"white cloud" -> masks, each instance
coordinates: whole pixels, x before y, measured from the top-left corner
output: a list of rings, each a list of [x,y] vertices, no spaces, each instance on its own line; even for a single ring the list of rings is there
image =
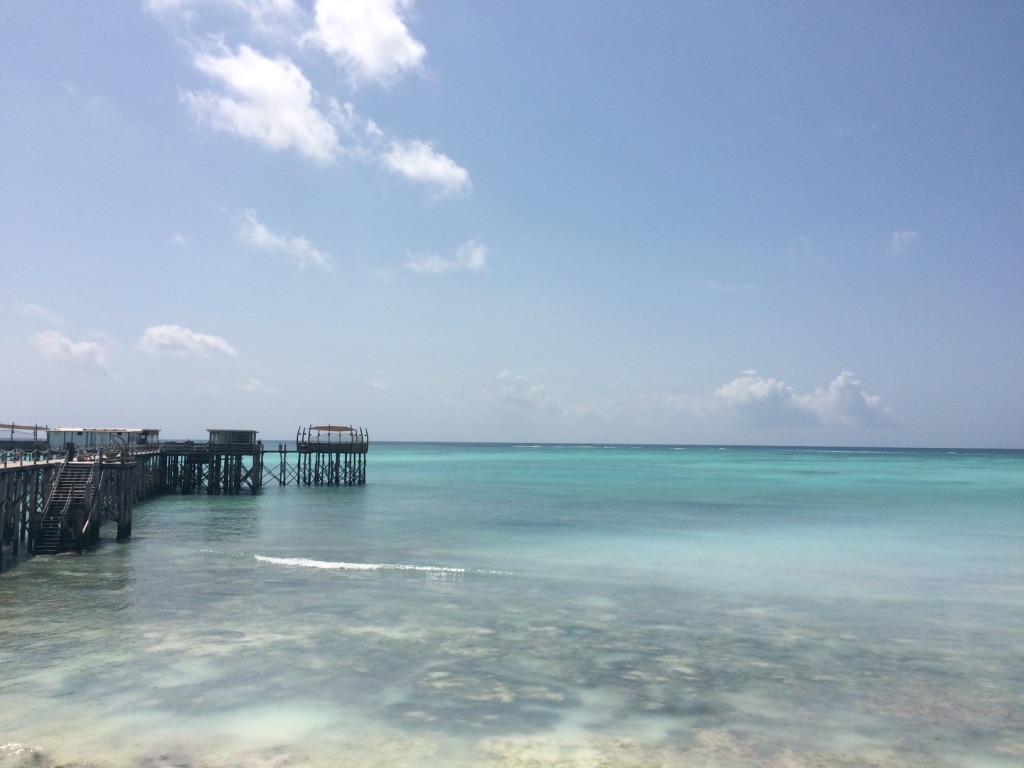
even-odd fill
[[[388,85],[407,73],[422,70],[426,47],[413,37],[404,21],[413,6],[413,0],[316,0],[312,19],[297,0],[145,0],[143,8],[169,23],[180,22],[185,36],[194,39],[202,37],[198,31],[200,11],[211,11],[207,16],[227,25],[239,17],[247,21],[250,34],[297,48],[306,43],[326,52],[344,69],[351,85],[356,86],[368,82]]]
[[[494,395],[502,407],[516,411],[527,412],[543,412],[553,414],[561,414],[563,410],[562,406],[549,395],[543,383],[532,383],[525,375],[506,369],[497,374],[494,387]]]
[[[435,152],[431,145],[420,140],[393,142],[391,148],[381,156],[381,160],[386,168],[400,174],[413,181],[429,184],[439,189],[442,194],[454,194],[468,192],[472,187],[469,172],[446,155]]]
[[[366,382],[369,388],[375,390],[387,390],[390,386],[390,377],[385,372],[377,370]]]
[[[190,24],[194,22],[196,15],[196,8],[200,6],[211,6],[220,11],[237,12],[248,19],[254,32],[271,37],[278,37],[291,30],[303,15],[302,10],[295,0],[145,0],[144,9],[156,15],[166,17],[173,15]]]
[[[529,423],[533,419],[540,419],[533,425],[543,430],[556,422],[583,424],[586,429],[593,429],[596,424],[607,424],[608,404],[605,400],[582,397],[579,392],[567,394],[564,390],[550,389],[547,384],[535,380],[526,375],[510,369],[499,372],[483,395],[501,410],[514,415],[521,426]]]
[[[860,382],[853,373],[844,370],[826,389],[818,388],[813,394],[802,396],[801,401],[809,408],[819,415],[823,423],[857,427],[891,426],[895,424],[891,409],[884,405],[880,397],[865,393]]]
[[[424,45],[412,37],[403,20],[403,14],[412,8],[413,0],[317,0],[315,8],[316,29],[308,38],[324,49],[345,69],[351,83],[376,82],[385,85],[397,79],[406,72],[420,69],[426,53]]]
[[[726,407],[745,420],[760,426],[780,427],[797,425],[806,426],[820,423],[815,414],[800,404],[792,388],[780,381],[773,378],[764,379],[754,371],[746,371],[740,376],[717,390],[714,394]]]
[[[780,380],[762,377],[755,371],[747,371],[715,392],[718,402],[737,417],[756,426],[771,427],[836,425],[850,427],[890,426],[895,424],[891,410],[882,403],[881,397],[865,394],[861,384],[852,373],[844,371],[826,388],[817,388],[813,393],[801,394]]]
[[[277,36],[290,30],[298,19],[302,18],[303,13],[296,0],[218,0],[239,10],[249,18],[255,31],[262,34],[273,36]]]
[[[98,344],[94,342],[74,342],[57,331],[53,330],[48,330],[33,336],[33,342],[45,359],[54,362],[71,365],[95,374],[106,374],[108,370],[108,365],[104,349]]]
[[[330,256],[317,249],[307,238],[299,236],[283,236],[270,231],[265,225],[258,221],[255,211],[250,209],[243,212],[240,236],[246,242],[254,246],[268,251],[284,253],[293,259],[301,270],[310,264],[324,271],[332,271],[333,262]]]
[[[276,389],[268,386],[259,380],[254,378],[249,378],[239,383],[239,388],[244,392],[251,394],[267,395],[276,393]]]
[[[239,353],[223,338],[203,333],[197,333],[187,328],[177,325],[160,325],[147,328],[138,342],[138,348],[145,353],[153,355],[168,353],[183,355],[191,355],[208,356],[211,352],[234,357]]]
[[[916,243],[919,239],[919,235],[916,231],[906,230],[893,232],[889,242],[889,251],[892,255],[899,256],[908,252]]]
[[[445,258],[434,254],[422,255],[410,255],[406,262],[406,267],[413,272],[428,274],[440,274],[465,271],[478,273],[486,271],[487,267],[486,259],[487,251],[487,246],[476,241],[468,241],[459,247],[451,258]]]
[[[365,163],[379,163],[385,170],[402,176],[410,181],[432,187],[440,196],[464,194],[472,190],[472,184],[469,172],[446,155],[435,151],[432,144],[418,139],[400,140],[391,136],[371,119],[360,116],[349,101],[332,111],[331,117],[335,125],[342,130],[348,142],[341,150],[348,158]]]
[[[144,0],[143,5],[144,9],[153,13],[161,13],[170,10],[175,10],[185,5],[185,0]]]
[[[342,157],[383,168],[446,195],[469,192],[471,185],[468,171],[424,141],[399,139],[369,118],[359,118],[353,106],[328,95],[330,86],[318,90],[309,78],[313,70],[301,64],[307,56],[325,51],[346,71],[351,88],[370,81],[387,85],[406,73],[421,70],[427,49],[410,34],[404,20],[412,8],[412,0],[316,0],[311,13],[295,0],[145,0],[145,8],[178,33],[192,53],[193,66],[218,84],[213,89],[184,91],[180,98],[202,125],[247,139],[274,150],[293,150],[314,161],[326,165]],[[229,37],[240,42],[236,50],[223,42]]]
[[[41,319],[51,324],[60,324],[64,322],[63,316],[48,310],[40,305],[29,302],[24,302],[17,305],[17,310],[22,316]]]
[[[181,97],[201,121],[216,129],[256,141],[275,150],[292,149],[317,162],[327,163],[333,160],[339,148],[336,130],[314,104],[315,96],[312,86],[297,66],[285,57],[271,59],[243,44],[235,54],[225,49],[216,54],[202,53],[195,56],[194,63],[199,70],[220,82],[229,93],[185,92]]]

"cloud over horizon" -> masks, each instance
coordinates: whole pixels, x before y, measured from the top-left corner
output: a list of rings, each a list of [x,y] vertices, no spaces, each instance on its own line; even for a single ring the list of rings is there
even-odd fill
[[[565,408],[549,394],[544,383],[534,383],[525,375],[509,369],[505,369],[498,373],[492,384],[491,396],[501,408],[515,412],[545,414],[551,416],[562,416]]]
[[[864,392],[862,384],[852,372],[844,371],[825,388],[816,388],[813,393],[801,394],[779,379],[763,377],[750,369],[715,391],[715,397],[717,402],[735,417],[756,426],[772,428],[790,427],[839,426],[855,428],[884,427],[896,425],[891,409],[884,405],[880,397]]]
[[[213,353],[234,357],[238,356],[238,352],[223,338],[208,334],[195,332],[179,325],[168,324],[146,328],[138,343],[138,349],[153,356],[168,353],[178,355],[195,355],[206,357]]]

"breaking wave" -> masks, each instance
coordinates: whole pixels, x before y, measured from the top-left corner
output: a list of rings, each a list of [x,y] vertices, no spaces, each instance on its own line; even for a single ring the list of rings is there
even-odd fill
[[[410,565],[406,564],[356,563],[336,561],[323,561],[304,558],[283,558],[258,555],[254,555],[257,561],[280,565],[321,569],[326,570],[379,571],[415,571],[437,573],[465,574],[466,569],[453,567]]]

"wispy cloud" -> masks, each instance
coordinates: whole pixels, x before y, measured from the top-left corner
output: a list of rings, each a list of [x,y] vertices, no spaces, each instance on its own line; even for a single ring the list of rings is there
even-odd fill
[[[255,378],[249,378],[238,383],[239,389],[244,392],[250,394],[264,395],[275,394],[277,390],[274,388],[266,385],[261,381]]]
[[[217,53],[198,53],[193,62],[198,69],[222,84],[228,93],[215,93],[211,91],[182,93],[182,98],[199,120],[216,129],[256,141],[276,150],[293,148],[308,158],[321,163],[330,163],[339,150],[338,136],[334,127],[315,105],[312,85],[294,63],[285,57],[270,58],[243,44],[235,53],[222,48]]]
[[[796,261],[808,261],[815,262],[821,260],[816,243],[810,236],[805,235],[801,235],[789,242],[785,247],[785,254]]]
[[[432,145],[419,140],[403,142],[393,142],[391,148],[380,157],[385,167],[404,176],[412,181],[424,183],[434,187],[444,194],[455,194],[468,192],[471,188],[470,176],[466,169],[458,165],[448,156],[435,151]]]
[[[895,256],[900,256],[905,254],[912,249],[919,239],[919,235],[916,231],[908,230],[899,230],[893,232],[889,241],[889,252]]]
[[[379,166],[410,181],[429,187],[440,197],[465,194],[471,191],[472,184],[469,172],[448,156],[436,150],[431,143],[420,140],[400,140],[390,135],[371,119],[361,116],[351,102],[332,106],[331,119],[342,135],[340,152],[352,160],[366,164]]]
[[[32,340],[34,344],[45,359],[49,361],[72,366],[92,373],[104,375],[108,373],[108,364],[105,351],[100,345],[94,342],[74,342],[56,330],[48,330],[35,335]]]
[[[802,394],[780,380],[761,376],[751,369],[715,391],[716,400],[736,418],[761,427],[819,426],[874,427],[895,425],[891,409],[884,405],[880,397],[867,394],[854,374],[845,370],[825,388],[819,387],[811,393]]]
[[[353,86],[368,82],[389,85],[407,72],[419,70],[426,55],[426,47],[413,37],[406,26],[403,17],[413,6],[412,0],[317,0],[315,7],[315,30],[306,37],[328,52],[345,71]]]
[[[271,231],[257,219],[256,212],[250,209],[243,212],[240,236],[244,242],[266,251],[283,253],[291,258],[302,271],[308,264],[325,271],[332,271],[334,262],[329,255],[319,250],[306,237],[281,235]]]
[[[138,348],[145,353],[153,355],[167,354],[208,356],[212,353],[234,357],[239,354],[224,338],[204,333],[198,333],[182,326],[169,324],[149,327],[145,330],[138,343]]]
[[[487,271],[487,246],[475,240],[469,241],[458,248],[453,256],[446,258],[434,254],[422,255],[410,255],[406,262],[406,268],[416,273],[427,274],[440,274],[465,271],[477,273]]]
[[[50,324],[62,324],[64,321],[64,317],[45,308],[39,304],[28,302],[23,302],[16,305],[16,310],[23,316],[31,318],[41,319]]]
[[[504,369],[495,378],[493,389],[493,394],[501,407],[515,411],[523,412],[562,413],[563,406],[548,393],[545,384],[532,382],[527,376],[509,369]]]
[[[305,13],[295,0],[145,0],[143,7],[149,12],[167,19],[173,18],[181,20],[187,27],[195,22],[199,10],[203,5],[220,11],[233,12],[247,21],[253,34],[261,36],[279,37],[283,30],[291,31],[304,19]]]
[[[524,424],[533,422],[535,426],[557,423],[583,425],[588,429],[593,428],[595,424],[604,424],[609,410],[608,399],[585,396],[578,392],[568,392],[557,387],[550,387],[546,382],[537,380],[535,376],[530,376],[512,369],[504,369],[493,378],[484,394],[485,399],[498,409],[514,416]]]
[[[369,388],[375,390],[387,390],[390,386],[390,377],[385,372],[378,370],[368,379],[366,383]]]

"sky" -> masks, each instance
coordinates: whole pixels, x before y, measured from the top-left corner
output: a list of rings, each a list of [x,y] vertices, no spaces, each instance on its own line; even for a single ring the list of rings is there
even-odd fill
[[[36,0],[0,4],[0,422],[57,426],[159,428],[165,438],[203,438],[209,428],[254,429],[271,442],[323,422],[365,427],[373,440],[1024,448],[1024,4],[1017,2],[666,1],[274,0]]]

